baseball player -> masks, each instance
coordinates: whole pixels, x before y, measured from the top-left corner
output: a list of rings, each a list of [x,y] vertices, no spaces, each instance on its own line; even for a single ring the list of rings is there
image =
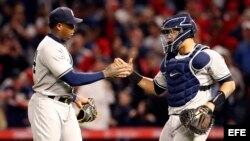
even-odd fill
[[[143,89],[154,94],[158,95],[167,90],[167,96],[166,96],[169,106],[169,118],[163,129],[159,141],[203,141],[207,139],[209,132],[205,134],[199,135],[192,132],[181,123],[178,115],[185,109],[193,108],[197,108],[198,106],[205,105],[213,111],[219,105],[224,102],[227,97],[235,90],[235,83],[232,79],[231,74],[221,55],[204,45],[195,43],[194,38],[196,31],[195,23],[187,13],[181,13],[168,18],[163,22],[162,29],[162,34],[161,38],[165,56],[160,65],[160,70],[156,76],[152,79],[141,75],[134,71],[132,71],[133,69],[132,59],[130,59],[128,64],[119,59],[114,60],[121,65],[127,65],[131,68],[131,72],[130,79]],[[211,93],[212,85],[217,81],[220,85],[220,89],[214,97]]]
[[[116,65],[111,64],[102,71],[94,73],[87,73],[75,72],[73,68],[73,64],[71,56],[63,44],[63,41],[68,39],[73,36],[75,28],[75,24],[82,22],[82,19],[76,18],[70,8],[64,7],[58,7],[49,14],[49,24],[51,31],[51,33],[44,37],[38,46],[35,54],[33,66],[33,74],[34,84],[33,88],[35,92],[30,101],[28,107],[28,115],[33,135],[33,140],[38,141],[82,141],[81,131],[73,108],[71,104],[73,101],[80,108],[87,103],[92,104],[87,98],[75,95],[72,92],[72,87],[87,84],[109,77],[123,77],[129,74],[125,67],[113,67]]]

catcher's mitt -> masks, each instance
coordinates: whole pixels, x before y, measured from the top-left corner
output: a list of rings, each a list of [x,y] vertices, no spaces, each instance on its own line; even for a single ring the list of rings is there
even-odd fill
[[[92,106],[89,104],[85,104],[79,111],[77,115],[77,119],[79,123],[91,122],[92,121],[96,119],[98,113],[97,112],[96,106],[94,106],[96,105]],[[88,98],[93,101],[92,102],[94,105],[94,101],[93,98]]]
[[[204,105],[203,105],[196,108],[183,110],[179,115],[181,123],[187,128],[188,128],[193,132],[197,134],[205,134],[212,126],[214,122],[214,116],[212,110],[208,107]]]

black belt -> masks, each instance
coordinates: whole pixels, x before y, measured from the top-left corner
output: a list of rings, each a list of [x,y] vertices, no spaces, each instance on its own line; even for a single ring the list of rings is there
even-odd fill
[[[208,85],[206,86],[200,86],[199,89],[201,91],[205,91],[211,88],[212,85]]]
[[[54,99],[58,96],[48,96],[48,98],[49,98],[60,101],[61,102],[69,104],[73,101],[72,98],[73,97],[67,96],[62,96],[57,99]]]

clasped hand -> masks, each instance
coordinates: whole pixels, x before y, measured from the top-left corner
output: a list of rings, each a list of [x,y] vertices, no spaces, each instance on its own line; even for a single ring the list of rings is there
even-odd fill
[[[132,63],[133,59],[131,58],[128,63],[127,63],[120,58],[115,58],[114,62],[105,68],[103,72],[105,77],[126,77],[130,75],[133,71],[133,65]]]

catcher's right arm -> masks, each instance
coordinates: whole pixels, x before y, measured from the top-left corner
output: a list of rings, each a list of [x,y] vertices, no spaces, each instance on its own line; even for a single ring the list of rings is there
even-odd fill
[[[96,106],[95,106],[93,98],[89,98],[92,102],[94,106],[93,106],[89,104],[87,104],[83,105],[83,106],[79,111],[77,115],[77,119],[79,123],[91,122],[92,121],[96,119],[98,113],[97,112]]]
[[[214,117],[213,113],[211,109],[205,105],[202,105],[197,108],[183,110],[179,115],[181,123],[187,128],[188,128],[193,132],[197,134],[203,134],[207,133],[207,132],[212,126],[214,122]]]

